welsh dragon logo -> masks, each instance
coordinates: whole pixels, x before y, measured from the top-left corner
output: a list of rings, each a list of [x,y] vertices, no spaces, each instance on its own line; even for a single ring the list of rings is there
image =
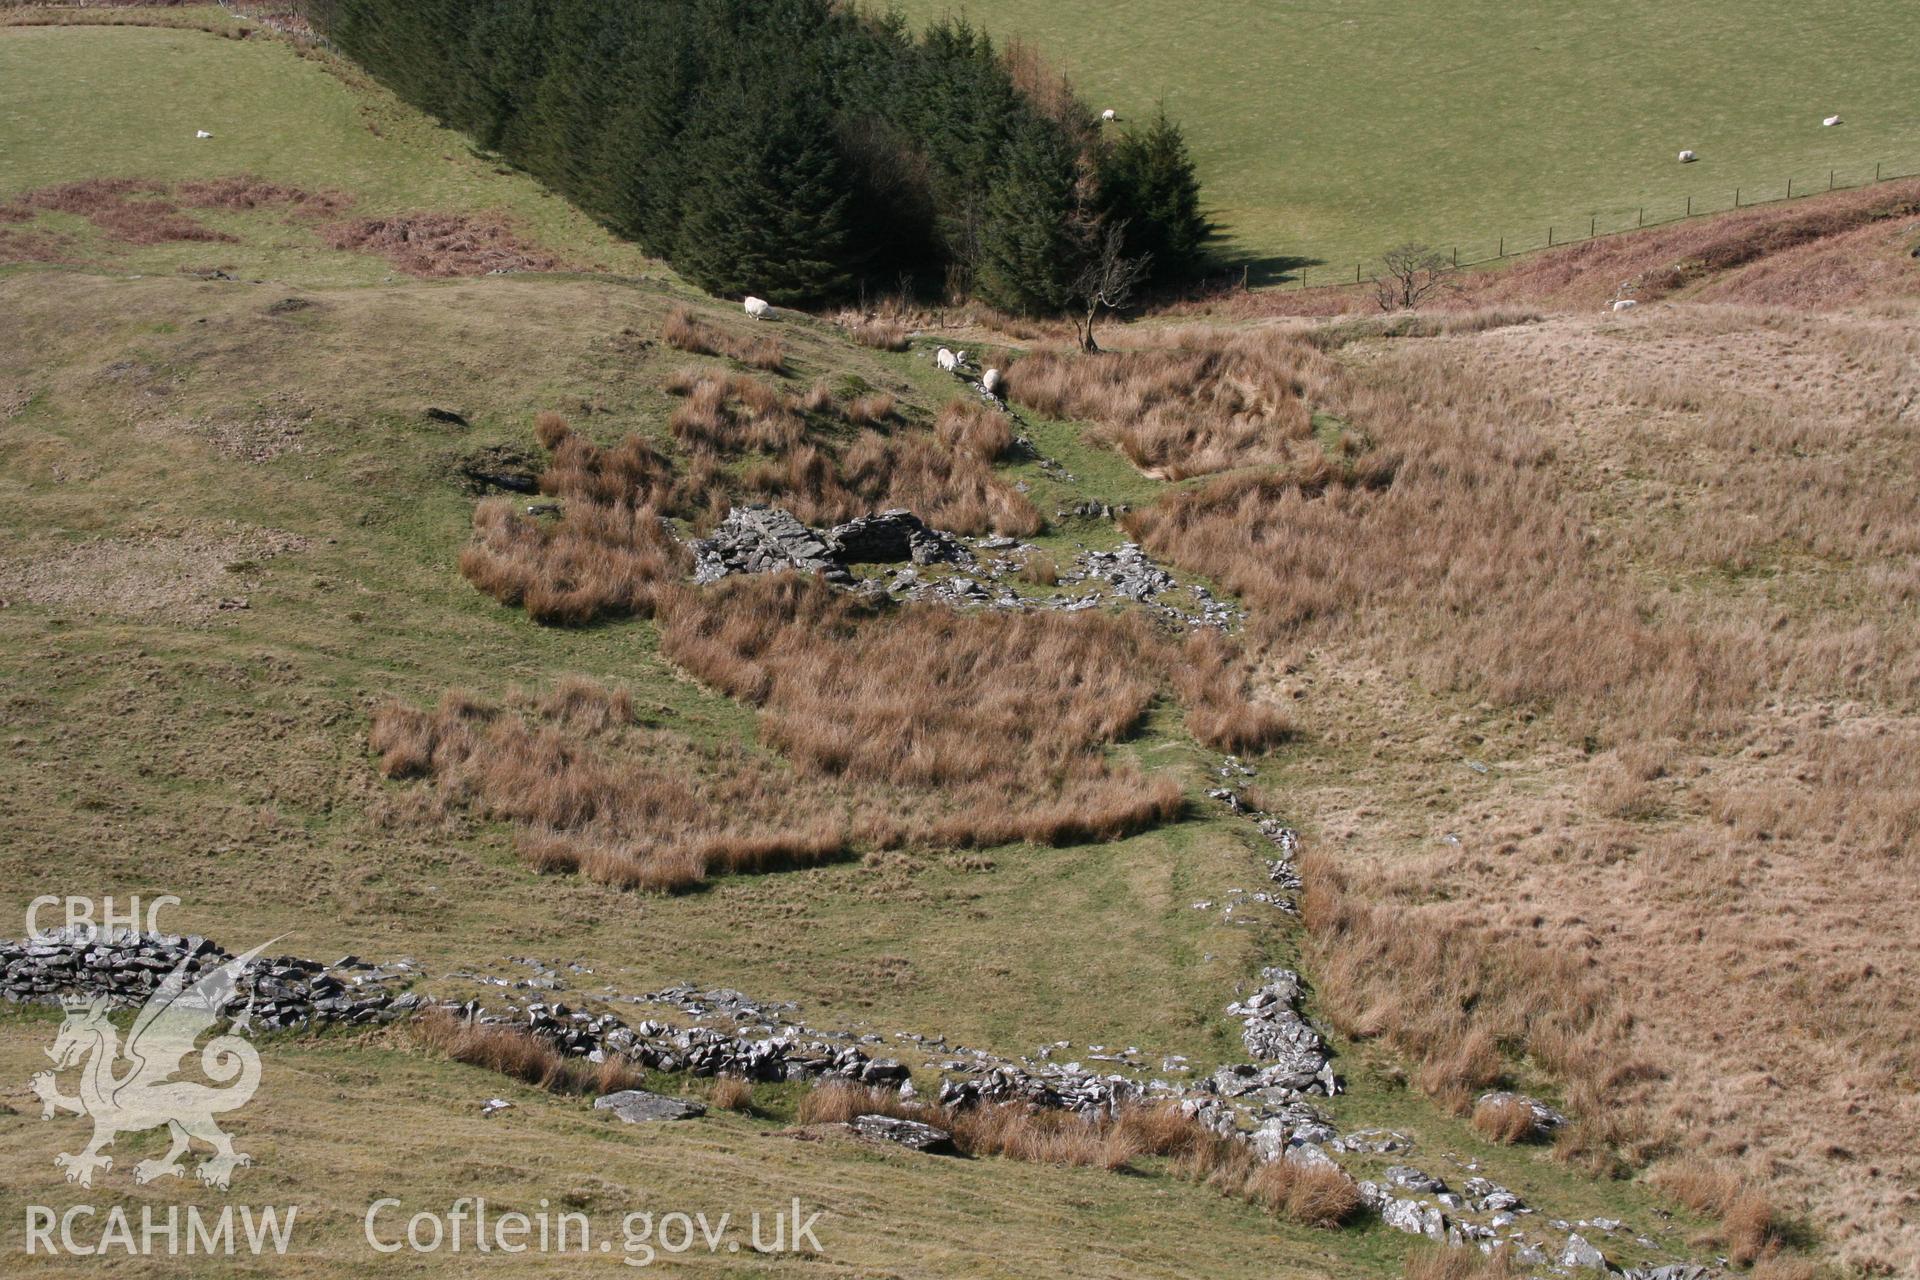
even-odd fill
[[[195,1139],[214,1149],[196,1168],[199,1181],[225,1190],[235,1168],[251,1163],[251,1157],[237,1151],[214,1117],[244,1107],[258,1087],[262,1067],[255,1047],[240,1036],[246,1018],[200,1049],[201,1070],[215,1085],[174,1079],[202,1036],[213,1029],[234,997],[241,973],[270,942],[224,963],[188,985],[188,959],[181,962],[137,1014],[123,1044],[108,1016],[107,999],[63,999],[67,1014],[53,1046],[46,1051],[57,1066],[32,1077],[31,1086],[43,1103],[43,1120],[63,1111],[89,1117],[95,1125],[92,1140],[77,1154],[62,1153],[54,1157],[69,1181],[90,1188],[96,1170],[110,1170],[113,1158],[101,1153],[121,1134],[168,1127],[173,1144],[163,1157],[140,1161],[134,1168],[135,1181],[144,1184],[165,1176],[183,1176],[182,1159]],[[81,1070],[76,1097],[60,1094],[56,1074],[77,1067]]]

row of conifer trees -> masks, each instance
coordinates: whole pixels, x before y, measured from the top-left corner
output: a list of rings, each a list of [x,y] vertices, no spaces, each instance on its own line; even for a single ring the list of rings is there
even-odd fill
[[[828,0],[329,0],[312,8],[337,46],[396,92],[527,171],[715,294],[755,293],[792,304],[822,303],[866,291],[967,292],[1013,312],[1047,312],[1070,305],[1075,280],[1108,226],[1124,224],[1128,252],[1152,254],[1154,284],[1172,287],[1199,270],[1207,231],[1192,166],[1178,128],[1162,114],[1137,126],[1109,127],[1028,58],[1011,58],[965,21],[940,21],[916,36],[897,15],[874,16]]]

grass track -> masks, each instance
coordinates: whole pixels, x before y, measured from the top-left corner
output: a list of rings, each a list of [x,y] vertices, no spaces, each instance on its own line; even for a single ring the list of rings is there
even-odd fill
[[[1697,210],[1727,208],[1738,185],[1748,200],[1824,186],[1835,167],[1842,183],[1870,178],[1878,160],[1892,173],[1920,170],[1920,104],[1914,96],[1912,7],[1892,0],[1817,7],[1784,0],[1620,0],[1605,4],[1528,0],[1127,0],[1093,9],[1059,0],[900,0],[915,21],[961,12],[1000,35],[1023,34],[1066,70],[1093,105],[1139,118],[1161,97],[1185,127],[1228,249],[1283,269],[1302,257],[1332,276],[1408,237],[1461,249],[1463,258],[1542,243],[1552,223],[1560,234],[1632,225],[1643,204],[1650,219],[1678,214],[1692,195]],[[1681,148],[1698,150],[1699,164],[1676,164]],[[1820,119],[1838,111],[1847,123],[1825,130]]]

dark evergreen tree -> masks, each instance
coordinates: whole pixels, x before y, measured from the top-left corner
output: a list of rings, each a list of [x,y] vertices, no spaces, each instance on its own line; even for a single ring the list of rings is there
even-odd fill
[[[675,266],[710,292],[734,296],[750,293],[804,305],[846,295],[851,286],[857,256],[850,232],[848,181],[836,149],[831,117],[819,99],[776,77],[735,75],[705,95],[690,148],[698,163],[686,186],[672,257]]]
[[[1152,255],[1154,284],[1164,286],[1181,284],[1200,274],[1206,262],[1205,244],[1213,230],[1200,209],[1200,187],[1182,132],[1161,107],[1143,129],[1127,131],[1104,157],[1100,173],[1103,211],[1112,223],[1127,225],[1125,252],[1131,256]]]
[[[1075,158],[1064,136],[1048,122],[1031,117],[1024,121],[1007,145],[1002,169],[986,201],[975,287],[984,299],[1002,309],[1026,314],[1060,311],[1072,300],[1072,284],[1083,265],[1090,237],[1079,195]]]

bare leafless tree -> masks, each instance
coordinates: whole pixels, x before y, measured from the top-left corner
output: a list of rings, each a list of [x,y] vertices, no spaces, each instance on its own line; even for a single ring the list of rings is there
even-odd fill
[[[1429,246],[1410,242],[1391,249],[1382,256],[1383,271],[1375,282],[1376,299],[1382,311],[1412,310],[1434,296],[1453,292],[1458,288],[1454,276],[1455,269],[1448,256]]]
[[[1091,352],[1099,350],[1095,337],[1095,327],[1102,312],[1119,309],[1130,300],[1136,288],[1148,276],[1153,256],[1149,253],[1129,257],[1124,254],[1126,225],[1124,221],[1095,231],[1098,241],[1087,262],[1073,282],[1073,296],[1085,310],[1077,320],[1082,349]]]

